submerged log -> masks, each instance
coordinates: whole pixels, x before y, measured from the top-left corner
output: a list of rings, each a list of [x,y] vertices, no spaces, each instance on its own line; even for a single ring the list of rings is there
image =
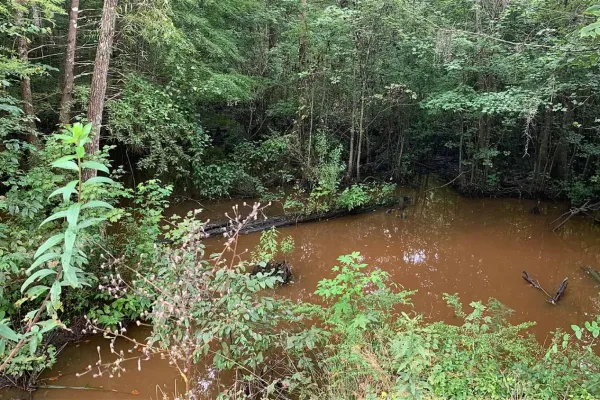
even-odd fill
[[[537,281],[533,280],[527,272],[528,271],[523,271],[523,273],[522,278],[534,287],[534,288],[542,290],[541,289],[541,287]]]
[[[389,207],[397,204],[399,200],[404,202],[404,197],[382,204],[348,210],[337,210],[326,212],[317,212],[306,215],[286,215],[274,217],[266,219],[259,219],[249,222],[241,229],[239,233],[250,233],[263,231],[274,227],[276,228],[318,221],[371,212],[381,208]],[[231,226],[231,221],[221,223],[209,224],[204,227],[204,233],[205,237],[209,237],[222,234],[228,231]]]
[[[556,294],[549,299],[547,301],[551,303],[551,304],[555,304],[560,300],[561,300],[564,295],[565,292],[568,284],[568,280],[566,277],[562,282]]]
[[[285,285],[291,282],[293,277],[292,273],[292,269],[290,264],[286,262],[280,262],[276,263],[270,262],[263,265],[256,265],[253,269],[250,274],[253,275],[257,275],[258,273],[262,273],[266,275],[275,276],[279,276],[282,280],[281,284]]]
[[[593,278],[599,283],[600,283],[600,273],[594,269],[593,269],[589,267],[581,267],[582,270]]]
[[[541,286],[538,281],[534,280],[527,272],[528,271],[523,271],[522,278],[529,283],[535,288],[540,290],[541,291],[546,295],[548,299],[552,299],[553,297],[542,287]]]

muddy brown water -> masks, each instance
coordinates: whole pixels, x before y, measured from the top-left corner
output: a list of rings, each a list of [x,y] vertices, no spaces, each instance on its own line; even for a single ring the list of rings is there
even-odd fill
[[[333,275],[331,271],[339,255],[359,251],[371,268],[381,268],[389,273],[393,281],[410,290],[419,290],[413,298],[414,310],[433,320],[455,321],[453,312],[444,304],[442,293],[458,293],[467,311],[471,301],[495,298],[514,310],[512,322],[537,321],[531,331],[541,343],[547,342],[551,332],[559,328],[569,330],[570,324],[581,324],[600,312],[600,286],[589,276],[583,273],[579,266],[590,266],[600,271],[600,226],[585,218],[573,218],[556,235],[549,224],[567,209],[564,204],[542,203],[539,216],[529,213],[535,202],[515,199],[473,199],[461,197],[448,188],[425,191],[401,191],[414,197],[414,204],[406,210],[406,219],[398,212],[386,213],[384,209],[366,214],[279,229],[282,236],[292,235],[296,246],[289,260],[293,266],[294,282],[277,290],[278,295],[306,301],[318,301],[313,294],[319,280]],[[98,388],[91,390],[45,388],[32,393],[32,399],[94,400],[143,398],[148,399],[162,399],[163,393],[171,395],[183,387],[175,372],[165,361],[154,359],[143,363],[141,371],[137,371],[137,362],[132,362],[122,377],[93,377],[91,373],[78,378],[75,374],[98,361],[97,346],[107,358],[108,344],[100,336],[67,346],[61,353],[54,368],[42,375],[45,385]],[[555,292],[563,278],[569,278],[569,287],[563,300],[557,306],[547,303],[542,293],[528,286],[521,278],[521,272],[525,269],[549,291]],[[204,205],[213,217],[230,209],[237,201],[224,201]],[[260,234],[242,235],[238,248],[251,250],[258,242]],[[207,388],[207,399],[218,386],[211,371],[207,370],[203,382]],[[195,202],[185,202],[176,206],[173,211],[182,214],[200,206]],[[0,399],[30,398],[16,392],[0,392]],[[218,248],[220,238],[211,238],[206,245]],[[141,339],[147,332],[137,328],[134,333]]]

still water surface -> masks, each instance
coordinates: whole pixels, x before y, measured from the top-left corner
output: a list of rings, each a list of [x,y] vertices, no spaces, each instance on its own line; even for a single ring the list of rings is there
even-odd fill
[[[589,276],[583,273],[579,266],[590,266],[600,271],[600,228],[589,219],[573,218],[556,235],[548,224],[565,211],[565,204],[542,203],[539,216],[529,213],[535,202],[515,199],[471,199],[458,196],[450,188],[432,190],[402,191],[413,196],[415,202],[406,211],[406,219],[398,212],[386,213],[384,209],[370,213],[280,229],[282,235],[294,236],[296,247],[289,259],[295,276],[293,284],[277,289],[277,295],[308,301],[316,301],[313,293],[320,279],[332,276],[331,268],[339,255],[359,251],[369,266],[386,270],[395,282],[410,290],[419,290],[413,299],[415,311],[435,320],[455,321],[453,314],[443,301],[442,293],[458,293],[464,303],[495,298],[514,310],[513,322],[536,321],[537,325],[530,330],[542,344],[547,340],[550,332],[559,328],[568,329],[571,324],[580,324],[600,312],[600,286]],[[109,358],[107,341],[97,337],[70,345],[62,351],[54,368],[43,375],[46,385],[99,388],[99,391],[47,388],[33,393],[32,399],[90,400],[123,399],[162,399],[164,394],[171,395],[183,387],[176,374],[165,361],[154,359],[143,363],[141,371],[137,371],[137,362],[132,362],[127,373],[119,378],[93,377],[89,374],[81,377],[74,375],[97,361],[99,345],[105,360]],[[520,277],[524,268],[552,294],[564,278],[569,278],[569,287],[563,300],[557,305],[547,304],[541,292],[530,287]],[[203,204],[214,221],[237,202],[226,201],[218,203]],[[251,249],[257,244],[260,234],[243,235],[238,248]],[[184,202],[172,210],[180,215],[200,205],[194,202]],[[218,386],[211,371],[206,371],[205,384],[209,393]],[[0,399],[20,398],[13,392],[0,392]],[[206,243],[210,248],[219,246],[220,238],[212,238]],[[134,332],[140,339],[147,333],[139,329]]]

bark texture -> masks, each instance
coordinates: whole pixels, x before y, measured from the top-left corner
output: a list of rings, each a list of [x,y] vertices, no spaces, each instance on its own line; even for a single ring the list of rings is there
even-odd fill
[[[62,92],[60,111],[59,121],[61,124],[65,124],[69,123],[71,115],[71,109],[74,84],[75,50],[76,52],[79,6],[79,0],[72,0],[71,3],[70,17],[68,29],[66,54]]]
[[[118,0],[105,0],[103,7],[99,40],[94,65],[94,70],[91,85],[91,89],[87,115],[88,121],[92,123],[93,127],[93,135],[92,139],[86,146],[86,152],[93,155],[99,151],[100,128],[101,128],[107,84],[108,72],[115,32],[115,26]],[[85,180],[96,174],[96,170],[86,170]]]

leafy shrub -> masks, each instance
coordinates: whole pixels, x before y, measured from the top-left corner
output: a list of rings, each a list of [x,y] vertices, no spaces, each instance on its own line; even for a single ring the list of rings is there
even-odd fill
[[[367,190],[366,189],[365,185],[357,184],[346,188],[338,195],[335,201],[338,208],[345,208],[350,210],[364,206],[372,199]]]
[[[93,238],[93,229],[108,220],[112,205],[96,197],[106,191],[103,187],[113,185],[114,181],[107,177],[98,176],[92,177],[84,182],[81,177],[84,170],[109,171],[107,167],[85,153],[85,144],[90,140],[91,124],[85,125],[79,123],[66,127],[62,134],[56,134],[55,138],[62,142],[66,154],[52,162],[51,168],[66,171],[65,178],[74,178],[48,195],[50,199],[59,196],[62,200],[54,213],[42,221],[41,226],[46,226],[45,239],[33,256],[33,263],[26,269],[21,265],[10,264],[11,279],[2,283],[3,289],[0,293],[4,304],[5,296],[11,300],[18,292],[22,297],[14,304],[22,310],[10,316],[5,310],[0,310],[0,355],[2,360],[0,372],[19,376],[26,372],[39,372],[39,367],[52,363],[53,350],[42,346],[46,334],[59,326],[64,326],[57,316],[65,307],[62,300],[64,288],[79,288],[90,285],[93,279],[84,269],[89,262],[90,242]],[[7,286],[12,292],[6,293]]]

